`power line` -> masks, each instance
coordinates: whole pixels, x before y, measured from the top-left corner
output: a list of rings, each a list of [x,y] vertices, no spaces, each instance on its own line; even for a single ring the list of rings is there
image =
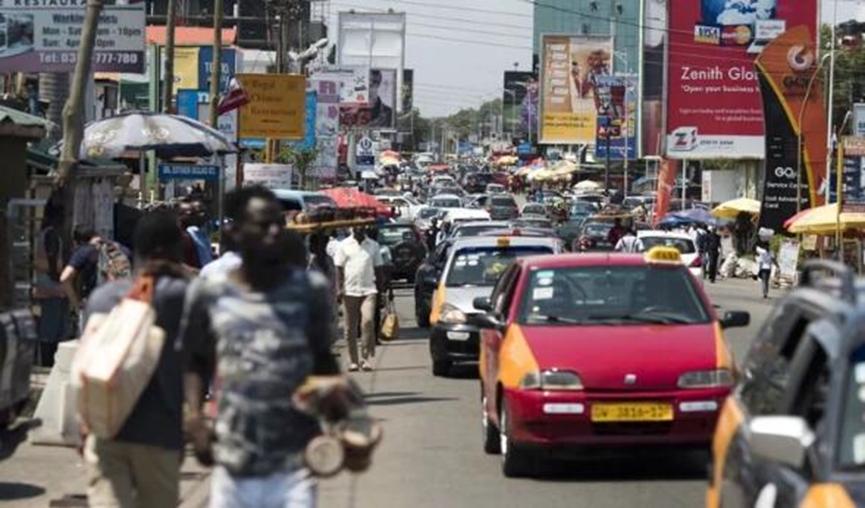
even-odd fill
[[[461,18],[423,13],[405,12],[408,17],[420,16],[426,18],[444,21],[478,24],[478,19]],[[355,4],[338,1],[331,1],[332,5],[342,6],[352,8],[366,9],[379,12],[387,12],[388,9],[376,8],[361,4]],[[484,26],[493,26],[514,29],[525,29],[526,26],[483,20]]]
[[[506,16],[523,18],[530,17],[523,13],[521,13],[483,9],[461,6],[445,4],[421,2],[409,0],[389,0],[394,3],[399,4],[415,5],[427,8],[432,8],[456,10],[463,12],[474,12],[486,14],[491,14],[501,16]]]

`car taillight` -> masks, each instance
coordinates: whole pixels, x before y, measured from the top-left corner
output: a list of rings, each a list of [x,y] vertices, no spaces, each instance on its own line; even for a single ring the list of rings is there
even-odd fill
[[[695,257],[695,259],[690,263],[689,267],[693,268],[697,268],[702,267],[702,259],[699,255]]]

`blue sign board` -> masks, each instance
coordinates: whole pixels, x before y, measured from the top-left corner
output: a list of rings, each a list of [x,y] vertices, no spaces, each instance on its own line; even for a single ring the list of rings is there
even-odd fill
[[[598,76],[597,81],[597,92],[599,96],[601,106],[598,111],[597,122],[598,129],[595,148],[595,157],[599,159],[606,159],[609,142],[609,156],[611,160],[623,160],[626,155],[630,161],[637,158],[637,119],[636,115],[637,103],[637,82],[634,76]],[[628,140],[621,134],[625,132]]]
[[[221,55],[221,67],[219,91],[223,94],[228,88],[229,81],[234,77],[236,70],[236,50],[223,48]],[[198,72],[199,90],[205,90],[209,91],[213,52],[212,46],[201,46],[199,52],[199,68]]]
[[[291,146],[299,150],[310,150],[316,147],[316,137],[315,133],[316,127],[317,101],[317,92],[313,91],[307,91],[305,106],[306,111],[305,126],[305,135],[303,139],[299,141],[291,142]]]
[[[202,180],[215,181],[219,179],[219,166],[213,165],[174,164],[159,164],[158,169],[158,176],[160,180]]]
[[[179,115],[198,120],[199,116],[198,106],[201,103],[198,90],[182,89],[177,91],[176,97],[177,105],[177,110]]]

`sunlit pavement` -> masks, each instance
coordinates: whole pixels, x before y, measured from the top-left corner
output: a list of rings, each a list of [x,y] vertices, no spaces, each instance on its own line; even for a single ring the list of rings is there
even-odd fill
[[[370,471],[361,475],[341,474],[320,484],[320,506],[325,508],[384,507],[508,507],[512,506],[577,507],[701,507],[705,488],[705,454],[689,452],[635,453],[623,457],[589,458],[581,461],[552,463],[538,479],[506,480],[500,472],[499,457],[485,455],[481,448],[480,393],[474,365],[456,369],[451,379],[434,378],[431,373],[426,330],[414,329],[412,292],[407,287],[397,290],[397,306],[403,328],[401,340],[379,348],[375,372],[353,374],[367,393],[372,412],[384,423],[385,437]],[[53,501],[65,498],[70,502],[54,506],[85,506],[80,497],[85,491],[84,469],[74,449],[30,445],[22,441],[25,429],[5,435],[0,464],[0,505],[7,507],[46,507]],[[735,353],[740,360],[769,310],[774,299],[762,300],[757,283],[748,279],[705,284],[719,311],[740,309],[752,312],[752,326],[727,333]],[[185,463],[182,487],[184,507],[206,506],[207,477],[190,456]],[[781,293],[772,291],[773,299]]]

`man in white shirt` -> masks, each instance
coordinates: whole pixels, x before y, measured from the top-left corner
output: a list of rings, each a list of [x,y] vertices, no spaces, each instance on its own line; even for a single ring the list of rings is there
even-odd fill
[[[350,357],[349,371],[358,371],[358,347],[357,340],[359,323],[361,334],[361,368],[366,371],[372,370],[371,361],[375,352],[375,326],[374,319],[378,292],[382,280],[381,268],[384,264],[378,243],[366,237],[364,228],[354,228],[352,235],[341,242],[335,252],[334,261],[337,268],[337,284],[343,301],[345,320],[345,335]]]
[[[615,251],[627,253],[638,253],[644,250],[643,242],[638,238],[632,229],[628,229],[617,243],[615,246]]]

